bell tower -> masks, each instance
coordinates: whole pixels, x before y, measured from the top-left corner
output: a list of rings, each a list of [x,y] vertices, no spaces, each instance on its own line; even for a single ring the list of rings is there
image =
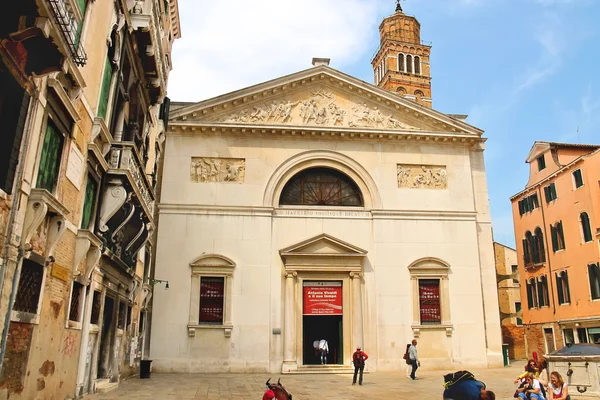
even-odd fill
[[[394,14],[384,19],[379,27],[380,37],[380,46],[375,56],[372,60],[372,65],[374,69],[374,84],[382,88],[394,92],[403,97],[414,101],[426,107],[432,108],[430,65],[430,53],[431,45],[422,42],[420,36],[420,24],[415,17],[404,14],[399,0],[396,0],[396,9]]]

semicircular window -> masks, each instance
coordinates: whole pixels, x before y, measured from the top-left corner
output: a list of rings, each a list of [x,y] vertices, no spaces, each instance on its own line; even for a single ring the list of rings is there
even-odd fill
[[[303,205],[326,206],[364,206],[363,199],[360,190],[354,181],[345,174],[335,170],[327,168],[309,168],[297,174],[288,181],[284,187],[280,199],[280,205]]]

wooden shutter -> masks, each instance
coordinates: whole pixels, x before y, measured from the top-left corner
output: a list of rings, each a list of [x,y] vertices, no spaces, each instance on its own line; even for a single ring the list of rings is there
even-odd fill
[[[560,221],[557,226],[557,238],[559,246],[558,249],[565,249],[566,245],[563,230],[562,225],[562,221]]]
[[[558,249],[558,244],[557,229],[552,225],[550,225],[551,236],[552,246],[553,251],[556,252]]]
[[[224,297],[224,277],[201,277],[200,300],[200,309],[199,322],[202,324],[216,324],[218,325],[223,323]]]
[[[544,193],[546,201],[548,204],[551,200],[550,191],[550,186],[546,186],[545,188],[544,186]]]
[[[62,134],[54,124],[51,119],[48,119],[46,132],[40,160],[36,187],[39,188],[45,189],[52,193],[55,189],[58,178],[64,141],[64,138]]]
[[[528,308],[531,309],[535,307],[534,303],[533,302],[533,295],[531,286],[532,286],[528,281],[526,284],[527,299],[528,303]]]
[[[440,294],[439,279],[424,279],[419,281],[419,291],[420,313],[421,324],[437,324],[441,323]]]
[[[93,177],[88,174],[87,184],[86,184],[84,204],[83,210],[82,214],[81,229],[89,229],[92,221],[96,195],[97,187],[97,183]]]
[[[564,296],[564,300],[566,303],[570,303],[570,292],[569,288],[568,275],[567,271],[564,271],[561,280],[562,278]]]
[[[558,300],[559,304],[563,304],[565,302],[564,299],[564,295],[562,283],[562,279],[559,272],[556,275],[556,281]]]
[[[112,78],[113,69],[112,68],[112,64],[109,57],[107,56],[105,63],[104,71],[98,106],[98,116],[106,120],[106,116],[108,105],[109,95]]]

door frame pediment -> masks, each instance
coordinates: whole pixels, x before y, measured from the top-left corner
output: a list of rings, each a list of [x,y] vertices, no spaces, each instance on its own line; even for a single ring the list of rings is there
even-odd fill
[[[362,272],[363,264],[367,251],[336,238],[330,235],[324,233],[314,237],[280,250],[280,255],[285,265],[286,273],[301,272]]]

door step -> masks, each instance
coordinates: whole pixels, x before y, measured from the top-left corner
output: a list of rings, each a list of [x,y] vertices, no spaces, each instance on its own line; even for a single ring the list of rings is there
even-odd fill
[[[118,382],[113,382],[111,383],[109,379],[97,379],[95,385],[95,392],[98,393],[107,393],[118,388],[119,384]]]
[[[350,366],[340,365],[302,365],[304,366],[299,366],[297,370],[293,371],[285,372],[288,374],[354,374],[354,368]]]

